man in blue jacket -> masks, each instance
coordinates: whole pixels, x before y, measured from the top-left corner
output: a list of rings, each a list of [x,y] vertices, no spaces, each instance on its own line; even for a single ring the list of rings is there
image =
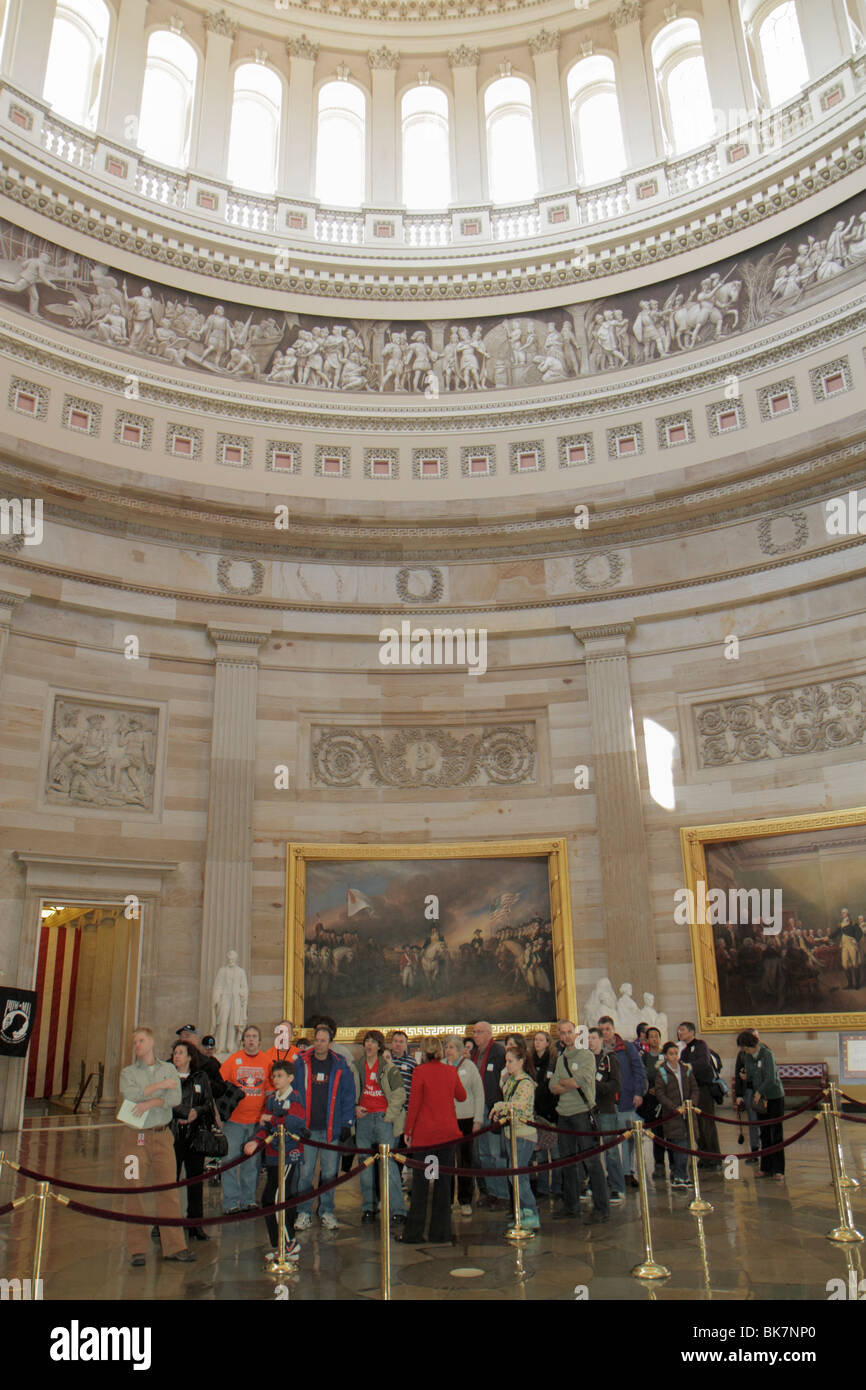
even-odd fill
[[[313,1140],[330,1143],[346,1143],[350,1137],[354,1120],[355,1090],[353,1077],[346,1060],[331,1048],[333,1033],[328,1025],[321,1023],[315,1029],[313,1047],[302,1052],[295,1065],[294,1086],[304,1105],[307,1127]],[[341,1155],[335,1150],[317,1148],[305,1142],[298,1192],[312,1191],[316,1165],[319,1164],[319,1186],[337,1177]],[[318,1212],[322,1225],[331,1231],[339,1225],[334,1210],[334,1194],[333,1189],[319,1196]],[[299,1206],[295,1229],[299,1231],[311,1227],[314,1202],[312,1198]]]
[[[618,1127],[625,1128],[636,1119],[648,1086],[647,1073],[636,1045],[626,1041],[616,1032],[613,1019],[609,1016],[602,1016],[598,1022],[605,1052],[614,1052],[620,1069],[621,1084],[617,1106],[618,1116]],[[634,1156],[634,1142],[630,1139],[620,1147],[625,1184],[634,1187],[639,1186],[633,1174]]]

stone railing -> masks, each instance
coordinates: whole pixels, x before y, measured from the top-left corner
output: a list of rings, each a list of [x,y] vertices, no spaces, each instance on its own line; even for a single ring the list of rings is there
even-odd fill
[[[754,119],[706,145],[677,158],[663,158],[646,170],[633,170],[604,185],[545,193],[518,205],[503,207],[488,203],[436,212],[365,208],[359,210],[326,208],[312,199],[296,199],[280,193],[270,197],[243,191],[198,173],[163,167],[134,150],[58,119],[47,106],[6,82],[0,86],[0,126],[14,131],[20,140],[40,147],[55,160],[103,178],[106,172],[146,202],[183,211],[211,227],[214,219],[244,232],[275,238],[294,246],[375,247],[378,251],[415,249],[427,252],[464,245],[475,250],[510,243],[527,243],[543,235],[548,243],[556,231],[618,222],[624,232],[630,217],[644,221],[647,209],[730,181],[792,145],[866,103],[866,56],[862,53],[846,60],[783,106],[755,113]]]

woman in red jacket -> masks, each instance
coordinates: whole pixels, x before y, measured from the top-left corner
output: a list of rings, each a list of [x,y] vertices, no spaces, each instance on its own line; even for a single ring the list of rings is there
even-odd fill
[[[435,1157],[443,1167],[453,1166],[456,1146],[462,1137],[456,1115],[455,1102],[466,1101],[466,1094],[456,1068],[444,1065],[441,1041],[437,1037],[423,1040],[422,1049],[425,1059],[413,1072],[405,1131],[406,1148],[445,1145],[435,1149]],[[443,1175],[432,1182],[433,1198],[428,1240],[432,1243],[443,1244],[451,1242],[451,1178]],[[402,1237],[402,1243],[421,1243],[425,1241],[424,1231],[429,1183],[424,1168],[414,1168],[410,1209]],[[420,1150],[413,1157],[426,1160],[427,1155]]]

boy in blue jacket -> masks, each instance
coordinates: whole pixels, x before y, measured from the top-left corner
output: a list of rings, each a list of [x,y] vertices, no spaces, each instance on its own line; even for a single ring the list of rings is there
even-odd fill
[[[269,1079],[275,1090],[268,1092],[259,1131],[244,1147],[244,1152],[252,1156],[260,1146],[265,1145],[266,1180],[262,1195],[262,1205],[266,1208],[276,1204],[278,1189],[278,1127],[273,1120],[284,1116],[286,1172],[285,1193],[287,1199],[296,1194],[304,1150],[299,1140],[308,1136],[301,1097],[293,1087],[294,1063],[288,1060],[273,1062]],[[287,1234],[286,1257],[294,1262],[300,1257],[301,1245],[294,1237],[295,1207],[285,1210]],[[266,1215],[265,1219],[270,1245],[265,1254],[266,1259],[275,1258],[278,1247],[278,1223],[276,1215]]]
[[[295,1086],[310,1137],[321,1143],[346,1143],[351,1136],[355,1111],[355,1088],[353,1075],[346,1060],[332,1048],[333,1033],[329,1024],[322,1022],[315,1028],[313,1047],[302,1052],[295,1062]],[[341,1155],[335,1150],[306,1146],[299,1186],[299,1192],[312,1192],[316,1166],[320,1164],[318,1184],[323,1185],[337,1177]],[[332,1189],[318,1197],[318,1212],[322,1225],[330,1231],[338,1228],[334,1205],[334,1193]],[[310,1228],[315,1198],[311,1198],[299,1206],[296,1227],[298,1231]]]
[[[617,1107],[619,1128],[625,1128],[636,1118],[648,1087],[647,1074],[640,1054],[635,1044],[624,1040],[616,1031],[613,1019],[609,1016],[603,1016],[598,1020],[605,1052],[614,1052],[619,1066],[621,1082]],[[635,1188],[639,1185],[633,1175],[634,1151],[633,1139],[629,1139],[620,1149],[626,1184]]]

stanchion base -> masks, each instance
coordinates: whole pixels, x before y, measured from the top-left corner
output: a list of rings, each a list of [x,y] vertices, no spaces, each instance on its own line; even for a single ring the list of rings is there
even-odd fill
[[[644,1279],[662,1279],[670,1277],[670,1270],[664,1266],[654,1261],[645,1261],[632,1268],[631,1272],[633,1277]]]
[[[860,1242],[864,1240],[864,1236],[856,1228],[850,1227],[839,1226],[826,1233],[826,1238],[835,1242],[840,1243],[852,1244]]]
[[[283,1275],[295,1272],[297,1267],[296,1263],[286,1260],[280,1261],[278,1258],[271,1261],[266,1261],[266,1268],[269,1273]]]
[[[536,1231],[528,1229],[524,1227],[510,1226],[505,1233],[505,1238],[514,1243],[520,1243],[528,1241],[535,1238]]]
[[[688,1210],[695,1215],[703,1215],[713,1212],[714,1208],[712,1204],[701,1198],[694,1198],[689,1205]]]
[[[858,1180],[846,1174],[840,1178],[840,1187],[854,1190],[859,1189],[860,1185]]]

